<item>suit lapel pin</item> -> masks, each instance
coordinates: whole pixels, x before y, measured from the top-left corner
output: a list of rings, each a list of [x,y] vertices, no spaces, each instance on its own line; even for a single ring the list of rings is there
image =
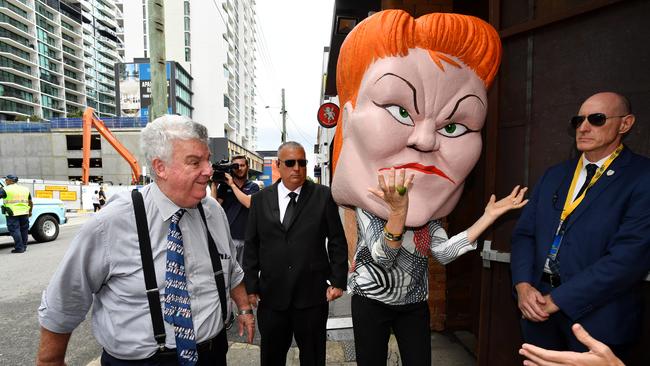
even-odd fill
[[[610,171],[609,169],[606,173],[607,176],[611,176],[614,175],[615,171],[610,169]]]

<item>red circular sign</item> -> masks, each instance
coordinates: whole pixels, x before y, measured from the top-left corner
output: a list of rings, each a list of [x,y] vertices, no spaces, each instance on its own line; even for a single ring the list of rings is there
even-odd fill
[[[317,117],[319,123],[322,127],[327,128],[331,128],[336,126],[338,119],[340,111],[339,107],[333,103],[329,102],[321,105],[318,110]]]

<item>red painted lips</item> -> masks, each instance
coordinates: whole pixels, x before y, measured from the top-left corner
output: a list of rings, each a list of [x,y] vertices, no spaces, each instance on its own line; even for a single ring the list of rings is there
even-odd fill
[[[393,167],[396,169],[411,169],[426,174],[434,174],[442,177],[446,179],[455,184],[455,182],[450,178],[441,170],[434,166],[425,166],[421,164],[417,163],[409,163]],[[391,168],[383,168],[379,171],[389,170]]]

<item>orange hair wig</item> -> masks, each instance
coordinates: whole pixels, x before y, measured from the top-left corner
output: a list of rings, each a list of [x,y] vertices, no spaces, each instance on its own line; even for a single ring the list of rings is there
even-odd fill
[[[403,10],[385,10],[368,17],[356,26],[346,38],[340,50],[337,66],[337,87],[341,108],[349,101],[354,107],[364,73],[373,62],[382,58],[394,56],[406,57],[411,48],[421,48],[429,51],[433,61],[444,71],[441,60],[456,67],[461,66],[445,55],[455,56],[477,74],[488,89],[496,74],[500,63],[502,50],[500,39],[494,28],[481,19],[471,16],[447,13],[431,13],[415,19]],[[343,113],[340,113],[333,144],[332,168],[335,168],[342,146]]]

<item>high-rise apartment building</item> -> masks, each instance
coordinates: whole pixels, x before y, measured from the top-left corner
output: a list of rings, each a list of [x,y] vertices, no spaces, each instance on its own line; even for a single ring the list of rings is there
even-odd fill
[[[117,28],[118,9],[112,0],[0,0],[0,120],[24,119],[33,116],[46,119],[76,115],[87,106],[95,107],[100,117],[116,116],[114,64],[119,62]]]
[[[250,151],[255,151],[256,135],[255,84],[255,0],[164,0],[166,60],[177,62],[192,75],[192,118],[207,126],[211,138],[225,137],[232,142]],[[138,58],[149,57],[149,43],[147,17],[147,0],[117,0],[118,7],[124,18],[118,19],[119,36],[123,41],[123,48],[118,50],[126,63]]]

